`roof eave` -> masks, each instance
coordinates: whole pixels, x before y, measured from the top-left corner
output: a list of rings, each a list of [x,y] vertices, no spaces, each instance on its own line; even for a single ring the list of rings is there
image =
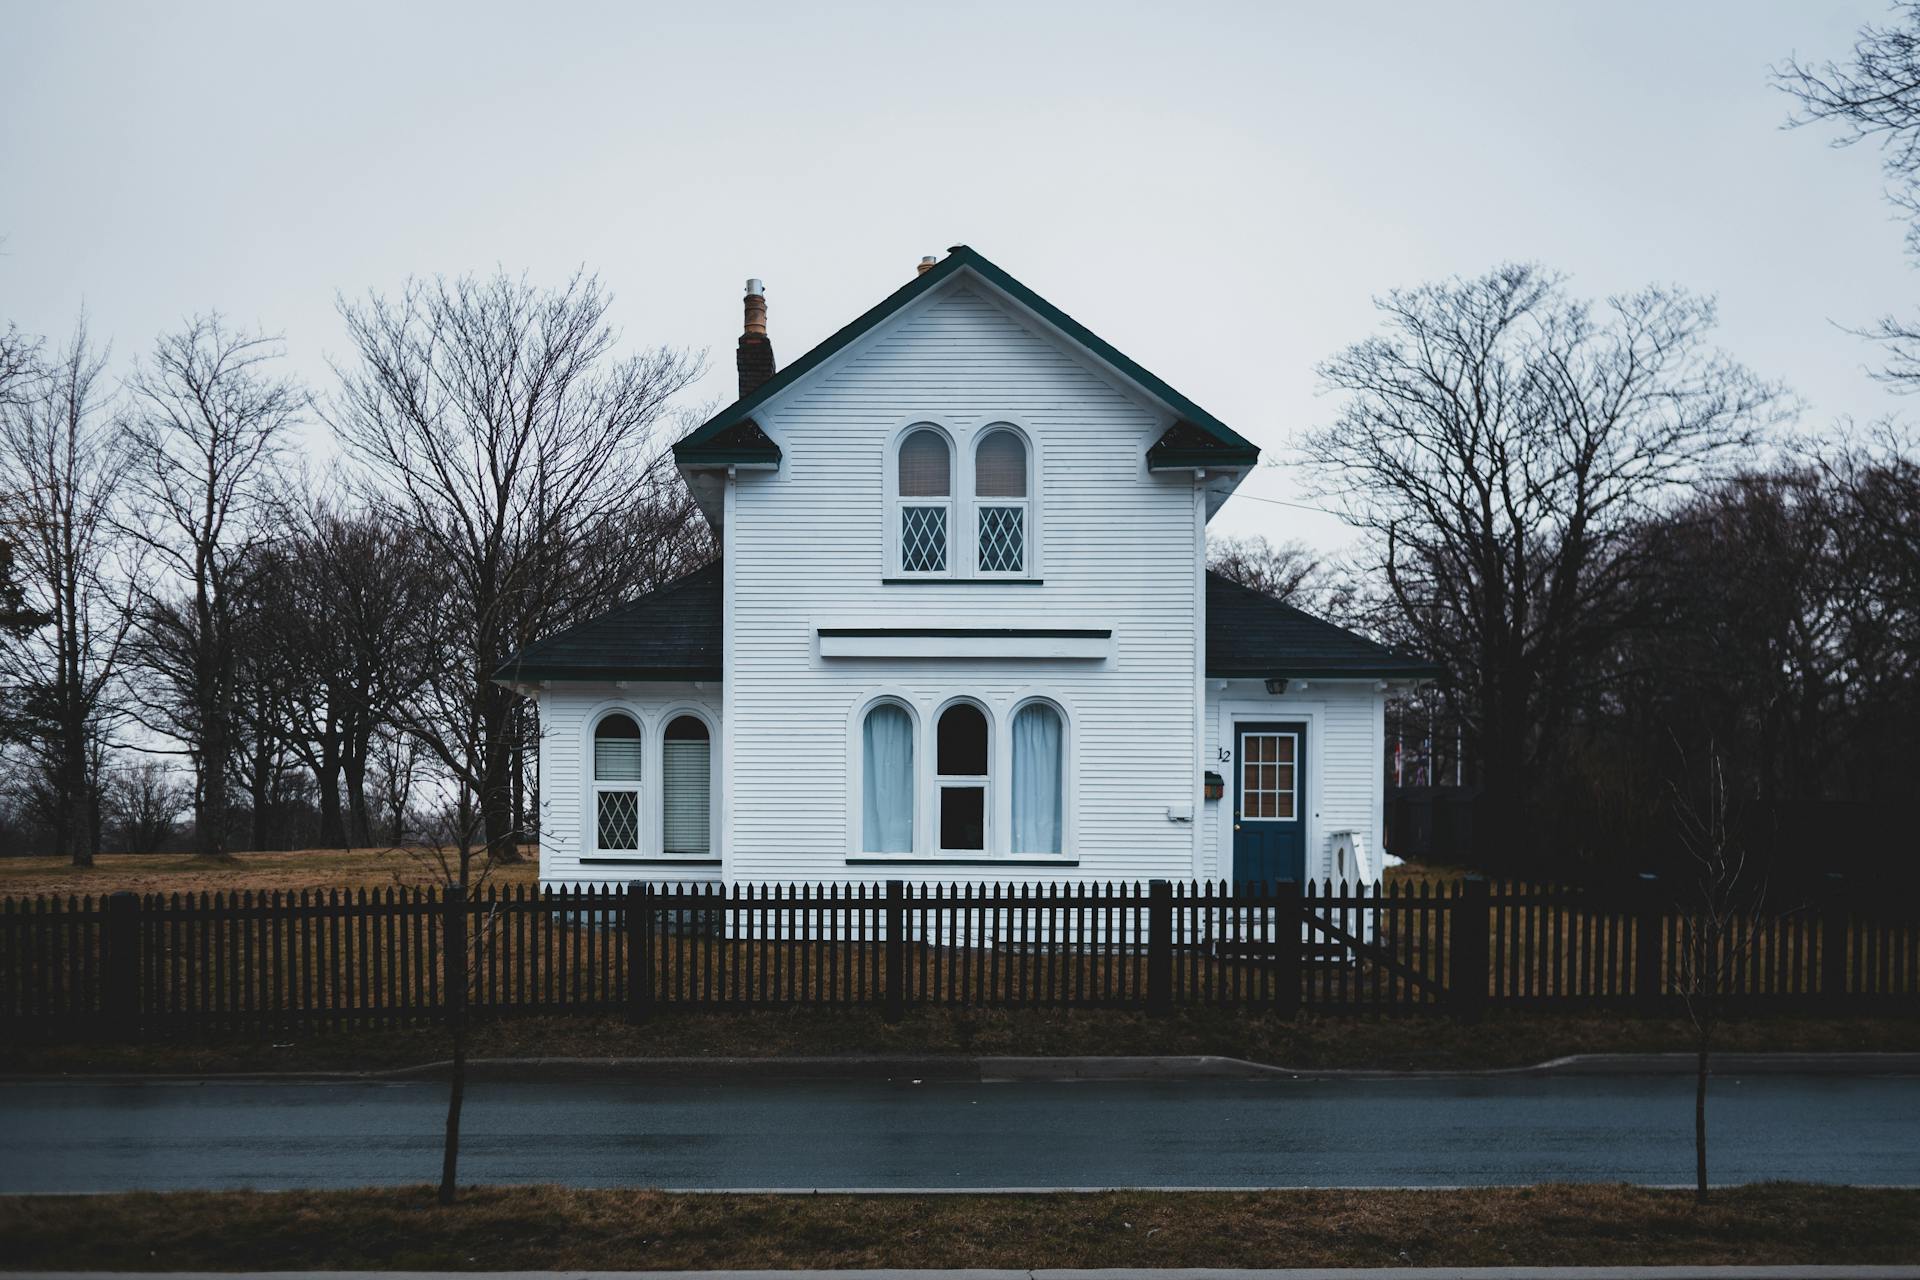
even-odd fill
[[[1258,465],[1259,451],[1256,446],[1245,449],[1161,449],[1156,446],[1147,451],[1147,464],[1150,471],[1166,470],[1213,469],[1243,469]]]
[[[654,668],[610,665],[598,666],[507,664],[496,670],[491,678],[493,683],[509,688],[540,683],[602,683],[610,681],[673,683],[723,679],[723,670],[718,667],[683,668]]]
[[[1298,679],[1409,680],[1413,681],[1437,679],[1444,673],[1440,668],[1429,665],[1354,667],[1337,667],[1280,664],[1255,668],[1207,668],[1207,679]]]

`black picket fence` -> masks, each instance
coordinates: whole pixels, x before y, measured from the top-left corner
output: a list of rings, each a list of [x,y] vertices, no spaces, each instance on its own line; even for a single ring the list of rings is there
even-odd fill
[[[0,1026],[12,1034],[141,1036],[196,1029],[228,1033],[439,1022],[453,1015],[612,1013],[636,1019],[664,1010],[876,1006],[894,1017],[913,1007],[1170,1009],[1209,1006],[1338,1012],[1435,1010],[1468,1017],[1498,1007],[1672,1011],[1707,971],[1720,998],[1748,1009],[1920,1008],[1920,921],[1830,906],[1769,916],[1725,933],[1705,956],[1697,922],[1643,893],[1630,900],[1589,891],[1471,880],[1439,884],[1230,886],[1225,884],[875,885],[698,885],[435,893],[411,890],[6,900],[0,903]]]

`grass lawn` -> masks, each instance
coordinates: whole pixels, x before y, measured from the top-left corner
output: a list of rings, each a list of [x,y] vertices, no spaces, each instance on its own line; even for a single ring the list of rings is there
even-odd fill
[[[1689,1193],[1602,1185],[1433,1192],[1114,1193],[1019,1196],[732,1196],[540,1187],[471,1189],[456,1206],[441,1208],[428,1188],[334,1192],[140,1194],[0,1199],[0,1267],[100,1270],[829,1268],[918,1267],[1230,1267],[1904,1263],[1920,1261],[1920,1192],[1773,1184],[1717,1191],[1704,1208]]]
[[[1523,1066],[1574,1053],[1687,1051],[1692,1046],[1686,1021],[1610,1015],[1492,1014],[1472,1026],[1435,1016],[1282,1017],[1220,1009],[1188,1009],[1160,1019],[1123,1011],[963,1010],[917,1010],[891,1025],[876,1012],[811,1010],[663,1014],[637,1027],[613,1018],[582,1017],[502,1019],[477,1026],[473,1051],[478,1057],[745,1057],[895,1054],[972,1056],[1214,1054],[1302,1068],[1466,1069]],[[245,1040],[180,1040],[139,1045],[0,1043],[0,1072],[32,1073],[383,1070],[442,1060],[450,1051],[439,1028],[331,1032]],[[1721,1051],[1920,1051],[1920,1018],[1867,1017],[1848,1019],[1772,1016],[1728,1020],[1717,1037]]]
[[[240,852],[229,862],[215,862],[185,854],[102,855],[91,868],[75,868],[66,860],[50,857],[0,858],[0,897],[22,897],[42,894],[96,896],[125,890],[141,893],[193,893],[428,886],[439,884],[438,869],[409,852],[390,850],[305,850],[286,852]],[[536,883],[538,862],[530,845],[525,862],[494,868],[488,883],[502,885]]]

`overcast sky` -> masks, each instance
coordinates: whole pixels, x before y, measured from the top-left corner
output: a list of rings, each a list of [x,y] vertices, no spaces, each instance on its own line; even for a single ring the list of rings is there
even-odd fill
[[[343,345],[334,292],[395,289],[408,274],[507,268],[554,282],[582,263],[609,284],[627,341],[711,348],[701,399],[730,400],[742,280],[767,280],[775,353],[788,362],[907,278],[919,256],[968,242],[1281,459],[1291,435],[1326,418],[1313,364],[1374,328],[1371,294],[1517,258],[1549,263],[1592,296],[1660,280],[1719,296],[1722,346],[1803,397],[1813,426],[1904,408],[1865,375],[1871,349],[1839,328],[1909,307],[1914,284],[1869,151],[1831,151],[1818,130],[1782,131],[1789,103],[1766,80],[1782,56],[1840,56],[1879,1],[1690,3],[1017,4],[89,4],[0,1],[0,319],[58,335],[84,307],[125,359],[191,311],[210,308],[286,337],[291,363],[322,391]],[[1340,547],[1347,534],[1330,518],[1253,499],[1301,497],[1303,477],[1284,466],[1257,474],[1214,526]]]

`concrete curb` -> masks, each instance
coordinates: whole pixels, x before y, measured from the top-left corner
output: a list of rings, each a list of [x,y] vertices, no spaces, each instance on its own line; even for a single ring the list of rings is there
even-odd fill
[[[733,1057],[697,1058],[476,1058],[469,1061],[469,1078],[478,1081],[583,1080],[649,1082],[738,1082],[849,1080],[949,1083],[1369,1079],[1419,1079],[1461,1077],[1637,1075],[1690,1075],[1696,1067],[1691,1053],[1575,1055],[1513,1068],[1416,1070],[1297,1068],[1210,1055],[1043,1057],[864,1056],[759,1058]],[[311,1071],[214,1073],[105,1073],[0,1075],[0,1084],[151,1082],[398,1082],[444,1078],[452,1063],[443,1060],[383,1071]],[[1889,1053],[1734,1053],[1714,1055],[1713,1074],[1718,1077],[1784,1074],[1837,1077],[1920,1075],[1920,1052]]]

